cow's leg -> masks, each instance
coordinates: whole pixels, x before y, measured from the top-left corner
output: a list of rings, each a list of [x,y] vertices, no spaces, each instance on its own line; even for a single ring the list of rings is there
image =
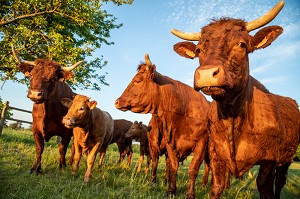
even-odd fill
[[[274,197],[274,192],[273,188],[275,176],[275,170],[276,164],[273,162],[268,162],[266,161],[260,165],[260,167],[257,179],[256,180],[258,190],[260,194],[260,198],[263,199],[273,199]]]
[[[229,166],[226,166],[225,181],[225,189],[229,189],[230,185],[230,181],[231,173]]]
[[[155,182],[157,181],[156,176],[158,164],[159,156],[158,152],[154,151],[153,152],[151,148],[150,152],[152,161],[152,167],[151,178],[151,182]]]
[[[177,157],[174,155],[172,150],[170,146],[167,143],[167,151],[169,160],[168,164],[169,170],[169,185],[167,191],[168,193],[172,195],[176,193],[177,189],[176,186],[176,182],[178,166],[179,163]]]
[[[224,190],[225,186],[225,177],[226,167],[226,163],[222,162],[221,160],[215,159],[212,158],[210,162],[210,166],[212,174],[211,186],[210,195],[210,199],[219,199]]]
[[[170,166],[169,167],[170,164],[169,159],[167,153],[165,153],[165,160],[166,164],[165,175],[165,183],[169,183],[170,175],[170,168],[169,170]]]
[[[205,156],[204,163],[204,173],[202,179],[202,184],[201,182],[202,187],[203,187],[207,186],[208,182],[210,168],[209,166],[209,162],[207,158]]]
[[[275,186],[275,199],[279,199],[280,197],[281,190],[286,183],[287,176],[289,165],[290,167],[291,162],[290,162],[288,163],[287,163],[281,166],[276,167],[276,171]]]
[[[61,142],[59,147],[60,159],[59,168],[62,169],[64,167],[66,167],[66,163],[65,158],[68,146],[71,139],[72,133],[72,131],[65,131],[62,137]]]
[[[137,173],[139,173],[141,171],[142,165],[144,159],[144,155],[142,154],[140,154],[138,168],[137,169]]]
[[[95,161],[96,155],[99,149],[100,144],[101,145],[99,141],[97,144],[95,144],[91,151],[89,153],[87,157],[87,170],[84,177],[84,181],[88,183],[91,179],[91,175],[93,166]]]
[[[98,169],[100,169],[102,167],[105,155],[106,155],[106,150],[104,151],[101,150],[100,152],[100,156],[98,164]]]
[[[76,143],[78,142],[74,142],[74,152],[75,150],[74,157],[74,163],[72,169],[72,173],[74,176],[77,172],[79,168],[79,164],[82,154],[82,147],[78,145],[80,144]]]
[[[149,167],[151,160],[151,158],[149,154],[147,156],[147,160],[146,165],[145,172],[147,175],[149,171]]]
[[[73,138],[72,142],[71,151],[70,158],[68,164],[71,165],[73,164],[75,151],[74,140]]]
[[[44,148],[44,141],[43,137],[41,133],[37,128],[38,127],[34,127],[33,130],[33,134],[36,146],[36,154],[35,161],[30,170],[30,173],[34,173],[32,172],[36,171],[36,173],[40,173],[41,171],[41,161],[42,155]]]
[[[207,144],[207,139],[201,139],[197,144],[194,150],[193,151],[193,157],[191,163],[190,163],[188,172],[189,174],[189,185],[186,193],[186,197],[189,199],[191,199],[195,198],[195,189],[194,191],[195,185],[195,181],[199,171],[200,166],[204,158]]]
[[[120,157],[118,163],[119,164],[123,161],[127,153],[126,147],[121,147],[123,148],[120,147],[119,149],[120,153]]]
[[[133,151],[131,145],[127,147],[127,166],[130,166],[131,162],[132,154],[133,156]]]

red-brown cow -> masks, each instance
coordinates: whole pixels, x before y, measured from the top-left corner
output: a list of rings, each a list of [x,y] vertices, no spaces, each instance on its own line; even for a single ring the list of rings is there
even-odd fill
[[[97,152],[100,152],[100,157],[98,165],[98,169],[102,166],[103,160],[106,153],[106,149],[111,142],[113,138],[113,128],[114,122],[110,114],[96,107],[97,103],[96,101],[89,101],[88,97],[81,95],[76,95],[73,100],[64,97],[61,101],[63,105],[69,108],[68,112],[61,122],[68,128],[73,128],[75,150],[74,161],[72,172],[74,175],[78,170],[80,161],[82,154],[87,153],[87,170],[84,177],[85,182],[89,182],[91,180],[91,176],[92,170],[96,156]]]
[[[124,111],[129,110],[138,113],[149,113],[156,114],[162,120],[168,156],[170,173],[169,178],[169,183],[168,192],[172,194],[176,192],[176,179],[178,167],[178,163],[184,160],[193,152],[194,154],[193,159],[189,167],[189,171],[190,181],[187,195],[194,195],[194,183],[205,153],[208,137],[206,129],[207,127],[207,121],[206,114],[210,105],[203,95],[195,91],[190,87],[180,82],[159,74],[156,70],[156,66],[151,63],[146,53],[145,58],[146,63],[139,66],[138,72],[134,77],[131,82],[121,96],[115,103],[116,108]]]
[[[130,165],[133,152],[132,149],[132,139],[126,137],[125,135],[130,128],[133,123],[130,121],[123,119],[116,119],[118,120],[114,120],[114,129],[112,142],[110,144],[116,143],[118,147],[120,155],[118,162],[119,165],[123,160],[126,155],[127,155],[127,163],[128,167]]]
[[[72,77],[73,73],[71,71],[83,61],[81,61],[69,67],[62,67],[56,62],[52,60],[42,59],[37,59],[35,62],[23,60],[17,53],[12,46],[12,51],[15,58],[19,63],[18,68],[26,76],[30,78],[30,87],[28,91],[27,97],[34,101],[32,113],[33,120],[32,127],[33,135],[36,145],[36,157],[33,165],[30,170],[31,173],[35,171],[40,174],[41,170],[41,160],[44,147],[44,141],[48,142],[51,137],[56,136],[62,137],[59,149],[60,156],[59,161],[59,168],[66,166],[65,157],[68,145],[73,134],[72,130],[65,128],[61,121],[63,117],[67,112],[67,108],[62,105],[60,101],[64,97],[73,98],[74,94],[69,86],[63,81]]]
[[[191,34],[172,31],[182,39],[199,41],[197,45],[191,42],[181,42],[174,46],[175,51],[184,57],[193,58],[199,58],[200,66],[196,69],[194,77],[194,88],[212,96],[214,100],[209,111],[209,151],[212,173],[212,181],[210,193],[210,198],[220,198],[224,188],[224,176],[226,165],[228,165],[232,174],[237,178],[241,176],[255,165],[260,165],[259,173],[256,182],[261,198],[280,198],[280,192],[286,182],[287,172],[299,143],[300,121],[300,114],[297,103],[290,98],[276,95],[271,93],[259,82],[249,74],[249,61],[248,54],[254,51],[269,46],[284,30],[279,26],[271,26],[260,29],[253,37],[248,32],[259,28],[268,23],[277,15],[285,3],[281,1],[266,15],[252,22],[245,22],[239,19],[221,18],[202,28],[201,34]],[[275,193],[273,187],[275,182]]]
[[[143,161],[145,155],[147,158],[146,166],[145,170],[145,173],[148,173],[150,161],[151,161],[149,150],[148,137],[147,138],[148,131],[148,127],[141,122],[135,121],[125,135],[126,139],[127,138],[133,139],[140,142],[140,155],[139,162],[137,170],[137,172],[140,172],[141,170]]]

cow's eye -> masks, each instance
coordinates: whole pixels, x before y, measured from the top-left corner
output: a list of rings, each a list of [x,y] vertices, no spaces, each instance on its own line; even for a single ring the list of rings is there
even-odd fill
[[[84,110],[84,107],[80,107],[79,110],[82,111]]]
[[[239,42],[238,46],[241,48],[245,48],[246,49],[247,48],[247,44],[244,42]]]

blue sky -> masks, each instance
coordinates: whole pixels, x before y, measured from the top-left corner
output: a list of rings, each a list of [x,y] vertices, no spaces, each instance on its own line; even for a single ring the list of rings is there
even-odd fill
[[[104,9],[118,18],[117,23],[123,23],[123,27],[112,31],[110,40],[116,44],[109,46],[103,46],[95,52],[94,57],[103,55],[109,64],[98,73],[108,72],[107,81],[111,86],[102,86],[101,91],[79,90],[75,92],[89,96],[98,102],[98,107],[110,113],[114,119],[122,119],[143,121],[147,125],[151,117],[150,114],[139,114],[128,111],[124,112],[117,110],[114,106],[114,102],[122,93],[135,74],[138,64],[144,60],[144,54],[148,53],[152,62],[156,65],[158,72],[192,86],[194,70],[198,64],[198,60],[191,60],[180,57],[173,50],[173,45],[181,40],[170,33],[171,28],[192,32],[197,32],[213,18],[218,18],[224,16],[243,19],[247,21],[251,21],[262,15],[274,6],[280,0],[217,0],[213,1],[193,0],[173,0],[155,1],[135,0],[133,5],[116,6],[110,3],[102,5]],[[300,104],[300,32],[300,0],[285,0],[285,5],[280,13],[269,25],[281,25],[285,31],[272,45],[265,49],[256,51],[250,55],[250,74],[260,81],[273,93],[293,98]],[[26,97],[27,89],[25,85],[21,85],[10,82],[6,82],[0,93],[1,99],[10,101],[10,106],[21,107],[28,110],[32,110],[32,102]],[[14,118],[30,120],[32,115],[14,112]],[[254,35],[255,31],[250,33]]]

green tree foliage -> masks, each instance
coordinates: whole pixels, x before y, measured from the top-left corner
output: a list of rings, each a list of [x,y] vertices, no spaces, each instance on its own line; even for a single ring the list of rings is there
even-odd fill
[[[18,71],[16,67],[16,62],[12,56],[11,45],[15,46],[20,55],[23,59],[32,61],[38,58],[45,58],[52,59],[58,62],[63,66],[70,65],[84,59],[85,62],[74,70],[75,76],[69,80],[70,87],[85,89],[100,90],[100,84],[108,85],[105,80],[106,73],[100,73],[100,71],[107,63],[102,56],[95,58],[92,57],[92,53],[103,44],[108,45],[114,44],[109,39],[111,30],[120,28],[123,24],[117,24],[114,16],[106,12],[102,7],[102,3],[112,2],[116,5],[131,4],[134,0],[6,0],[0,2],[0,47],[1,51],[0,60],[0,81],[11,80],[21,83],[29,83],[22,75],[16,75]]]

